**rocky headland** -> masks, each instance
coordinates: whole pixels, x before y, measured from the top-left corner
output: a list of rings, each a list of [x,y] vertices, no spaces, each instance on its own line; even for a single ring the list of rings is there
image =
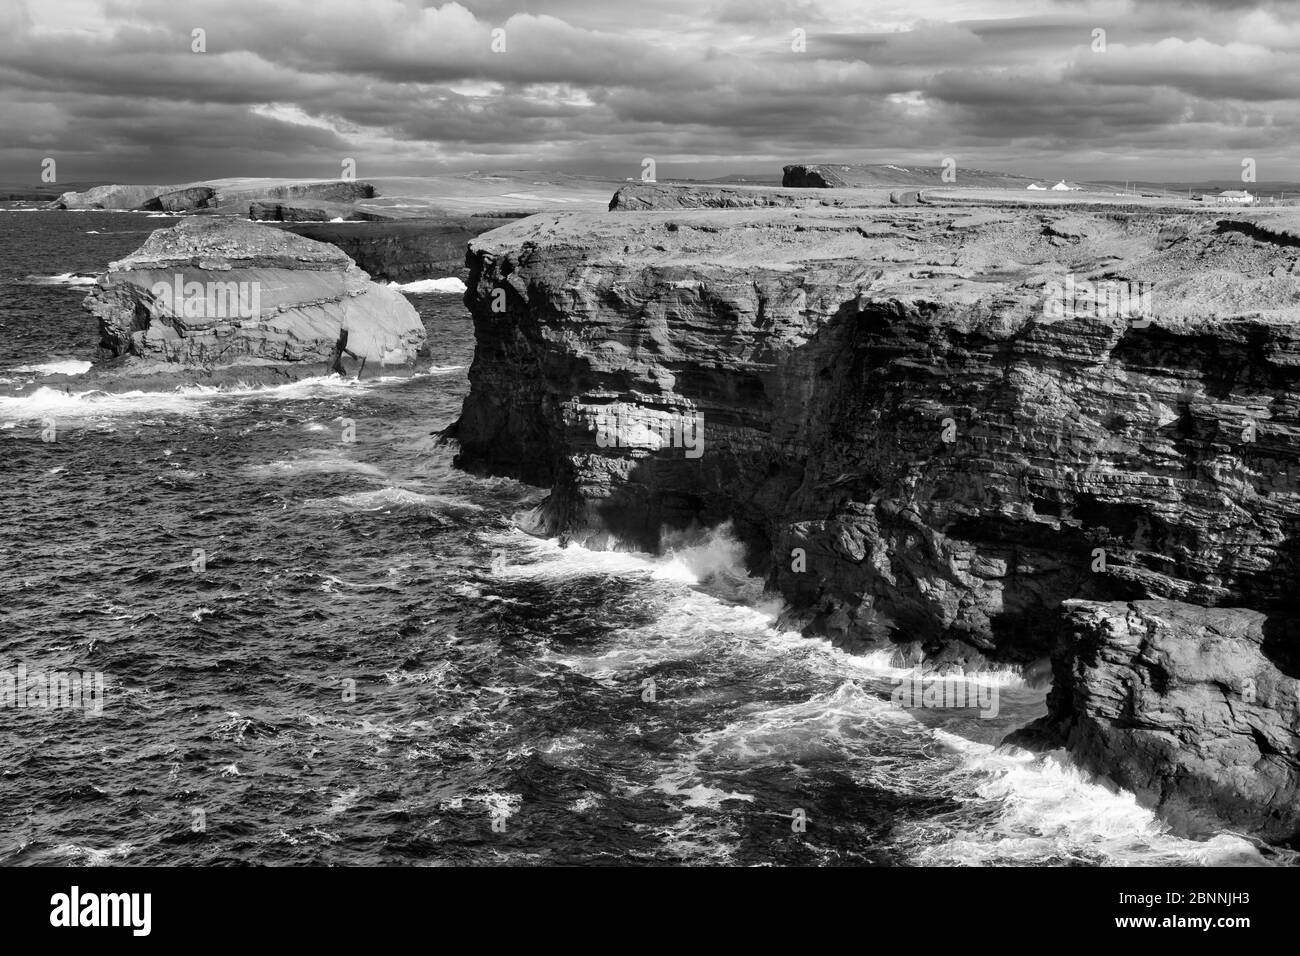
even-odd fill
[[[469,243],[469,305],[478,343],[462,417],[453,428],[461,467],[549,486],[551,494],[535,516],[538,530],[599,546],[657,547],[662,530],[730,522],[748,546],[751,566],[782,594],[802,626],[852,648],[889,647],[937,667],[1032,661],[1051,654],[1055,679],[1048,716],[1016,738],[1033,746],[1062,747],[1191,828],[1199,813],[1287,842],[1300,837],[1296,578],[1300,556],[1300,275],[1294,220],[1283,215],[1120,204],[1098,195],[1055,206],[972,204],[926,191],[924,204],[864,196],[856,209],[804,201],[804,190],[720,190],[716,209],[698,194],[631,186],[604,213],[545,213],[487,233]]]
[[[843,189],[956,184],[965,188],[978,187],[1025,188],[1036,180],[1015,174],[959,167],[955,162],[947,169],[943,166],[901,166],[889,164],[791,164],[783,168],[782,186],[786,187]]]

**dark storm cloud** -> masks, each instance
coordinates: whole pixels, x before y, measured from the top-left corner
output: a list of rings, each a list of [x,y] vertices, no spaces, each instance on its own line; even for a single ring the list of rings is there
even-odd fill
[[[662,175],[778,170],[784,162],[806,159],[936,163],[949,154],[965,165],[1082,178],[1232,176],[1242,155],[1252,155],[1273,178],[1298,177],[1288,166],[1300,119],[1293,93],[1300,78],[1300,22],[1295,5],[1269,2],[1194,3],[1147,0],[1045,0],[1032,6],[1005,0],[863,4],[854,0],[662,0],[635,3],[505,0],[466,4],[378,0],[364,6],[335,0],[111,0],[22,0],[0,43],[0,179],[32,179],[45,155],[59,158],[61,177],[176,181],[222,175],[294,175],[337,170],[342,157],[365,157],[370,175],[426,172],[436,168],[542,165],[637,173],[642,156],[656,156]],[[191,53],[191,34],[206,30],[207,53]],[[505,53],[490,48],[495,28],[505,29]]]

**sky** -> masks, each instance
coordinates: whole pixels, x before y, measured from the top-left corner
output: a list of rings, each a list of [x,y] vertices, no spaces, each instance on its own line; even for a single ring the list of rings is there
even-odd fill
[[[58,180],[175,183],[229,176],[337,177],[349,158],[358,178],[511,168],[640,177],[643,158],[654,158],[659,179],[779,172],[789,162],[865,162],[972,167],[1048,178],[1179,180],[1240,178],[1243,160],[1253,159],[1258,180],[1300,180],[1300,1],[992,0],[877,2],[855,0],[489,0],[451,4],[413,0],[0,0],[0,182],[39,182],[43,160],[54,159]]]

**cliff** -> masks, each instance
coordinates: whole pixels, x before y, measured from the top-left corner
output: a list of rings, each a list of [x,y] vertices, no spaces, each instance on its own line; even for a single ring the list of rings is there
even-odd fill
[[[376,279],[402,283],[421,279],[465,276],[465,248],[470,239],[510,221],[512,217],[446,215],[437,217],[377,223],[295,223],[284,228],[298,235],[336,246]]]
[[[677,210],[534,216],[471,241],[467,303],[474,315],[477,349],[462,417],[454,429],[462,467],[551,486],[537,528],[601,546],[614,539],[654,548],[662,529],[731,521],[749,546],[752,562],[809,628],[854,648],[901,642],[939,664],[1029,661],[1052,651],[1058,678],[1050,716],[1033,736],[1046,746],[1068,741],[1084,764],[1124,778],[1147,800],[1202,805],[1217,773],[1246,781],[1208,809],[1284,839],[1300,832],[1291,789],[1269,787],[1251,755],[1295,779],[1299,725],[1286,704],[1270,705],[1269,729],[1250,739],[1224,725],[1233,748],[1208,748],[1200,763],[1165,759],[1136,774],[1148,752],[1126,736],[1136,725],[1156,727],[1174,685],[1186,709],[1207,693],[1236,694],[1199,677],[1159,684],[1116,707],[1077,686],[1132,686],[1133,655],[1080,656],[1085,641],[1057,642],[1067,601],[1167,603],[1161,647],[1176,649],[1171,666],[1202,653],[1204,613],[1248,616],[1231,633],[1272,634],[1295,612],[1300,502],[1300,289],[1292,222],[1269,217],[1113,209],[1096,204],[1075,209],[908,206]],[[1259,685],[1283,686],[1292,641],[1242,638]],[[1196,736],[1190,717],[1169,718]]]
[[[257,200],[249,203],[248,218],[254,221],[309,222],[317,223],[337,221],[368,222],[385,221],[395,218],[385,213],[360,209],[346,203]]]
[[[172,191],[177,187],[150,185],[124,185],[108,184],[94,187],[82,192],[67,191],[51,202],[50,208],[59,209],[92,209],[131,210],[140,209],[153,198]]]
[[[370,183],[347,180],[323,181],[299,181],[232,179],[180,185],[108,185],[95,187],[83,192],[67,191],[50,204],[50,208],[67,210],[90,209],[131,211],[136,210],[177,212],[219,211],[229,214],[246,214],[250,203],[284,201],[320,201],[346,204],[375,197],[376,191]]]
[[[153,233],[138,251],[109,267],[85,301],[99,320],[101,345],[111,356],[132,358],[135,371],[174,370],[177,366],[209,369],[216,366],[247,374],[262,366],[279,366],[278,374],[307,375],[330,371],[350,372],[411,367],[426,334],[416,311],[396,290],[375,283],[340,250],[274,228],[232,219],[204,217]]]
[[[1118,784],[1142,796],[1189,832],[1208,835],[1220,817],[1275,841],[1293,840],[1300,826],[1300,621],[1284,613],[1270,615],[1242,608],[1202,608],[1175,601],[1144,600],[1129,602],[1065,602],[1048,717],[1011,738],[1033,746],[1065,746],[1087,765],[1103,769]]]
[[[945,183],[943,166],[900,166],[889,164],[791,164],[783,168],[782,186],[787,187],[810,188],[875,188],[895,186],[939,186]],[[1014,174],[965,168],[955,164],[952,168],[952,182],[963,187],[987,187],[1025,189],[1037,180]]]
[[[640,211],[675,209],[794,207],[802,208],[818,206],[858,208],[886,204],[890,201],[889,190],[844,189],[778,189],[767,187],[735,185],[698,185],[686,186],[652,183],[638,183],[617,189],[609,204],[609,210]]]

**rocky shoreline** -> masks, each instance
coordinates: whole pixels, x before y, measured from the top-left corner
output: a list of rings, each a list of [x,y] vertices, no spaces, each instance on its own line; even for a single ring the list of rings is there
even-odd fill
[[[750,567],[786,599],[791,623],[853,650],[893,648],[901,660],[941,670],[1052,663],[1048,715],[1008,738],[1023,747],[1069,750],[1077,762],[1130,790],[1187,833],[1207,833],[1226,822],[1281,844],[1300,841],[1300,603],[1293,592],[1300,558],[1300,222],[1293,214],[1217,210],[1087,196],[1051,204],[990,190],[635,184],[618,189],[606,212],[544,213],[511,222],[508,212],[403,221],[262,224],[218,216],[191,217],[108,269],[87,299],[110,357],[77,382],[107,389],[285,381],[332,372],[367,375],[411,370],[425,335],[416,312],[395,289],[375,283],[464,274],[477,337],[470,392],[455,426],[459,467],[550,487],[535,530],[595,547],[657,548],[663,531],[730,524],[747,546]]]
[[[1051,653],[1056,680],[1047,718],[1017,741],[1068,747],[1083,765],[1107,774],[1184,825],[1206,814],[1286,843],[1300,837],[1300,728],[1294,660],[1300,490],[1300,283],[1293,220],[1284,215],[1136,208],[1092,199],[1074,209],[1009,202],[863,202],[861,209],[787,201],[790,189],[725,208],[636,188],[609,213],[540,214],[471,241],[467,298],[478,341],[464,413],[453,429],[461,467],[550,486],[537,529],[598,546],[657,547],[661,529],[732,523],[749,548],[751,567],[783,595],[805,628],[853,648],[890,647],[934,665],[977,669],[992,661],[1028,663]],[[1088,285],[1129,294],[1143,307],[1114,314],[1072,299],[1063,313],[1046,308],[1054,296]],[[701,423],[702,455],[672,439],[682,421]]]

